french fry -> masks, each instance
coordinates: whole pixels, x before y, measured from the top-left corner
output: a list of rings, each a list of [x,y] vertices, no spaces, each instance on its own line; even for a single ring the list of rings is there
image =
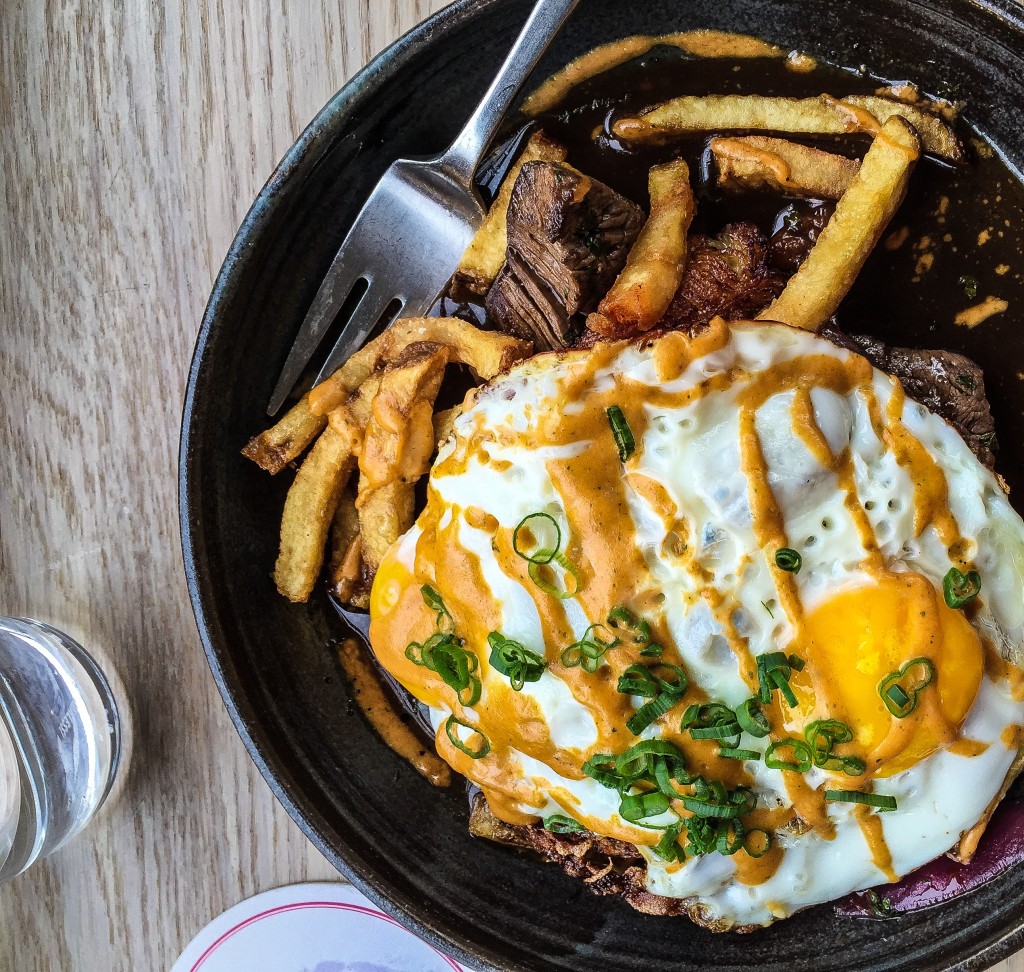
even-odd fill
[[[813,249],[777,299],[757,319],[778,321],[813,331],[835,312],[905,195],[908,179],[920,152],[920,143],[914,131],[902,117],[895,116],[887,122],[874,140],[847,193],[839,200],[834,214],[821,233]]]
[[[624,268],[594,314],[588,317],[588,328],[608,338],[628,337],[651,328],[663,317],[679,286],[685,268],[687,253],[687,235],[695,213],[695,200],[690,186],[688,165],[680,159],[651,169],[649,175],[650,215],[630,251]]]
[[[782,139],[762,136],[748,136],[739,138],[717,137],[710,140],[709,147],[718,167],[718,187],[731,191],[754,190],[767,190],[819,199],[839,199],[849,187],[860,166],[859,161]]]
[[[487,380],[493,378],[530,354],[532,350],[530,343],[496,332],[484,331],[458,318],[408,318],[398,320],[379,337],[359,351],[337,371],[309,393],[311,411],[316,414],[325,414],[344,404],[353,391],[382,363],[394,359],[403,347],[416,342],[432,342],[447,347],[451,353],[451,360],[469,366],[480,379]]]
[[[427,471],[434,446],[433,407],[451,351],[445,346],[422,342],[412,344],[382,373],[379,390],[374,398],[359,458],[360,477],[356,504],[359,516],[362,555],[366,573],[372,577],[390,546],[410,527],[413,519],[414,483]]]
[[[904,101],[877,95],[851,95],[842,99],[846,104],[867,110],[883,125],[894,115],[900,116],[911,124],[919,136],[922,148],[927,152],[959,165],[967,162],[967,156],[963,143],[946,120],[924,107]]]
[[[358,591],[362,570],[362,562],[358,514],[355,504],[356,494],[354,485],[350,479],[340,498],[331,526],[331,558],[329,566],[329,582],[331,591],[344,603],[349,604],[363,592]]]
[[[542,130],[532,135],[519,157],[507,172],[484,220],[465,252],[452,279],[451,290],[455,300],[484,297],[504,263],[507,245],[507,213],[513,187],[523,166],[530,161],[564,161],[567,155],[566,149],[546,136]]]
[[[348,403],[324,421],[327,425],[301,465],[287,495],[281,523],[279,555],[275,566],[274,577],[279,592],[296,603],[308,600],[323,564],[327,536],[344,489],[355,467],[355,457],[361,448],[362,430],[370,418],[370,403],[381,381],[374,377],[367,380]],[[344,421],[337,421],[342,412]]]
[[[350,440],[326,427],[301,465],[287,496],[282,519],[280,552],[275,566],[274,577],[278,591],[294,603],[307,601],[321,569],[327,534],[342,491],[355,465]]]
[[[880,96],[852,96],[839,100],[828,95],[802,99],[748,95],[713,95],[709,96],[684,96],[649,108],[636,117],[619,119],[612,126],[615,136],[628,143],[665,142],[687,134],[733,130],[781,132],[810,135],[834,135],[861,132],[874,135],[886,121],[895,116],[904,118],[919,131],[922,146],[926,151],[958,164],[966,159],[962,143],[944,120],[920,107]]]
[[[276,474],[301,454],[323,429],[327,421],[325,416],[315,414],[310,409],[308,399],[304,397],[294,406],[272,427],[249,441],[242,451],[243,455],[255,462],[268,473]]]
[[[435,448],[451,435],[454,429],[454,424],[456,420],[462,412],[462,406],[457,406],[450,409],[440,411],[435,413],[433,417],[433,426],[434,432]]]

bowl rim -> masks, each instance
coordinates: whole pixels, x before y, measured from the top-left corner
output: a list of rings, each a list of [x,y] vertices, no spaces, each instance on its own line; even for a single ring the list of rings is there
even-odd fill
[[[235,297],[235,265],[243,260],[251,239],[260,236],[272,220],[281,188],[317,160],[333,141],[336,128],[352,115],[353,103],[387,83],[391,75],[417,56],[423,49],[509,0],[453,0],[383,48],[330,97],[284,154],[247,211],[223,260],[204,311],[190,362],[182,410],[177,469],[180,538],[186,583],[199,636],[221,699],[249,755],[273,793],[302,832],[337,870],[383,911],[441,951],[484,972],[513,972],[522,968],[496,952],[469,939],[456,939],[433,919],[429,906],[382,879],[355,843],[343,841],[344,853],[339,853],[337,838],[328,838],[325,822],[304,796],[294,798],[288,791],[294,777],[265,731],[248,696],[232,687],[238,680],[237,669],[225,647],[225,639],[211,606],[214,600],[207,576],[196,565],[195,551],[201,547],[205,528],[195,512],[201,505],[191,463],[199,437],[190,423],[203,376],[205,353],[218,324],[222,309]],[[978,972],[1006,959],[1024,946],[1024,914],[1016,924],[974,954],[944,968],[948,972]],[[965,0],[980,13],[991,15],[1024,38],[1024,3],[1020,0]]]

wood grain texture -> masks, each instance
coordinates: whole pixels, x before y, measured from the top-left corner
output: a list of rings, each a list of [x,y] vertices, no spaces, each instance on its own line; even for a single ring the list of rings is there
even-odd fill
[[[209,676],[185,591],[177,529],[176,470],[178,427],[188,363],[204,305],[223,256],[251,200],[306,122],[369,57],[443,4],[443,0],[126,0],[2,0],[0,17],[0,433],[7,455],[0,469],[0,613],[39,616],[108,654],[123,677],[135,707],[137,757],[124,795],[72,845],[0,890],[0,971],[131,972],[167,969],[190,938],[210,919],[247,896],[286,883],[337,876],[288,818],[245,753]],[[1024,972],[1024,958],[1000,965],[1002,972]]]

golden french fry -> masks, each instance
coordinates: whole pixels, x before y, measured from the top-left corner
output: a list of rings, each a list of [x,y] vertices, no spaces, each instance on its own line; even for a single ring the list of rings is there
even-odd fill
[[[311,412],[307,398],[303,398],[294,406],[272,427],[250,440],[241,453],[271,474],[276,474],[304,451],[307,446],[320,434],[326,424],[326,417]]]
[[[758,318],[781,322],[813,331],[834,313],[905,195],[908,179],[920,152],[920,143],[913,129],[902,117],[895,116],[886,123],[874,140],[849,190],[839,201],[834,214],[820,235],[814,247],[782,293]]]
[[[521,110],[527,117],[553,110],[574,87],[595,76],[643,55],[656,46],[674,46],[696,57],[709,58],[725,57],[745,58],[785,57],[786,50],[756,38],[712,30],[695,30],[685,32],[661,35],[633,35],[599,46],[582,55],[547,79],[524,100]]]
[[[462,406],[457,406],[450,409],[439,411],[434,414],[433,421],[435,448],[439,446],[446,439],[453,433],[455,421],[463,411]]]
[[[329,566],[330,589],[343,603],[350,603],[356,594],[361,579],[362,563],[358,513],[355,505],[356,493],[351,480],[341,495],[331,526],[331,558]]]
[[[507,213],[513,187],[523,166],[530,161],[564,161],[567,155],[566,149],[546,136],[542,130],[532,135],[519,157],[507,172],[484,220],[464,254],[452,279],[451,289],[453,297],[458,300],[484,296],[504,263],[507,246]]]
[[[946,120],[920,104],[915,105],[896,99],[875,95],[849,95],[842,100],[847,104],[867,110],[883,125],[894,115],[898,115],[910,123],[916,131],[925,152],[939,156],[959,165],[968,161],[963,143]]]
[[[624,268],[594,314],[588,318],[588,327],[608,338],[628,337],[651,328],[663,317],[679,286],[685,268],[687,253],[687,236],[695,211],[695,201],[689,182],[689,168],[681,159],[650,169],[649,184],[651,207],[649,217],[630,251]]]
[[[388,549],[413,524],[413,484],[427,471],[434,446],[433,407],[451,352],[447,347],[419,341],[409,346],[381,375],[380,388],[373,400],[359,459],[360,476],[356,504],[359,515],[361,544],[366,573],[372,577]]]
[[[282,519],[280,552],[275,566],[274,577],[278,591],[292,602],[303,602],[308,600],[320,571],[328,531],[342,491],[355,465],[350,440],[327,427],[321,434],[300,467],[287,496]]]
[[[371,403],[381,381],[375,376],[367,380],[349,402],[324,419],[327,426],[300,467],[287,495],[281,525],[279,554],[275,567],[274,577],[279,591],[291,600],[302,602],[308,599],[322,567],[328,533],[344,489],[355,466],[355,456],[360,452],[363,430],[369,420]]]
[[[416,342],[430,342],[443,345],[451,351],[451,360],[469,366],[479,378],[488,381],[530,354],[532,350],[530,343],[496,332],[482,330],[458,318],[409,318],[398,320],[379,337],[359,351],[336,372],[309,393],[311,411],[318,414],[325,414],[344,404],[353,391],[383,362],[393,360],[403,347]]]
[[[858,131],[874,135],[890,117],[902,117],[919,130],[924,150],[959,164],[965,160],[963,146],[948,124],[941,118],[917,106],[878,96],[851,96],[840,100],[828,95],[802,99],[753,95],[712,95],[708,96],[684,96],[649,108],[636,117],[619,119],[612,126],[615,135],[625,142],[661,142],[692,133],[734,130],[783,132],[809,135],[844,134]]]
[[[820,199],[839,199],[849,187],[860,166],[859,161],[782,139],[762,136],[747,136],[735,138],[719,137],[711,139],[709,146],[718,168],[718,187],[728,190],[768,190]]]

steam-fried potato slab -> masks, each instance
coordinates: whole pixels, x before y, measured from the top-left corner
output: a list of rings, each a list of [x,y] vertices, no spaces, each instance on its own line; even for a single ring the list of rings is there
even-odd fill
[[[497,332],[483,331],[458,318],[406,318],[397,321],[381,335],[358,352],[333,374],[309,393],[310,410],[316,414],[326,414],[344,403],[355,388],[383,362],[393,361],[403,348],[415,342],[429,342],[442,345],[451,351],[451,361],[468,365],[481,380],[490,380],[533,352],[530,343]]]
[[[446,346],[419,341],[409,346],[382,374],[379,391],[374,398],[359,458],[360,477],[356,504],[359,516],[362,555],[367,575],[373,576],[389,547],[413,524],[414,483],[427,472],[434,447],[433,407],[451,352]]]
[[[323,429],[327,423],[326,417],[312,412],[307,398],[303,398],[294,406],[272,427],[249,441],[242,451],[243,455],[255,462],[266,471],[272,474],[277,473],[301,454]]]
[[[651,107],[636,117],[620,119],[613,123],[612,129],[617,138],[629,143],[665,142],[682,135],[733,130],[781,132],[810,135],[838,135],[859,131],[874,135],[892,116],[902,117],[918,130],[924,150],[958,164],[967,160],[961,141],[944,120],[918,106],[878,96],[852,96],[839,100],[828,95],[802,99],[753,95],[712,95],[708,96],[685,96]]]
[[[433,427],[434,431],[435,447],[439,447],[441,443],[451,435],[454,430],[454,424],[456,420],[462,412],[462,406],[457,406],[450,409],[443,410],[435,413],[433,417]]]
[[[718,186],[728,191],[765,190],[818,199],[838,199],[846,192],[860,167],[859,161],[782,139],[763,136],[717,137],[710,140],[709,147],[718,167]]]
[[[379,386],[379,380],[370,378],[349,403],[334,414],[300,467],[287,495],[281,523],[279,554],[275,565],[274,578],[279,592],[290,600],[300,603],[308,600],[323,564],[327,536],[345,486],[355,466],[355,455],[359,452],[362,430],[369,418],[371,401]]]
[[[567,156],[566,149],[546,136],[543,131],[537,131],[530,138],[521,154],[507,173],[482,224],[464,254],[452,279],[451,286],[452,296],[457,300],[484,296],[504,263],[507,246],[507,213],[513,187],[524,165],[531,161],[545,161],[564,162]]]
[[[834,214],[821,233],[813,249],[777,299],[759,315],[759,319],[778,321],[813,331],[835,312],[904,197],[909,177],[920,153],[920,143],[913,129],[902,117],[895,116],[886,123],[874,140],[849,190],[839,201]]]
[[[695,200],[690,186],[688,165],[680,159],[652,168],[649,173],[650,214],[631,250],[624,268],[594,314],[588,317],[588,328],[611,339],[628,337],[650,329],[663,317],[679,286],[685,268],[687,255],[687,235],[695,213]]]

